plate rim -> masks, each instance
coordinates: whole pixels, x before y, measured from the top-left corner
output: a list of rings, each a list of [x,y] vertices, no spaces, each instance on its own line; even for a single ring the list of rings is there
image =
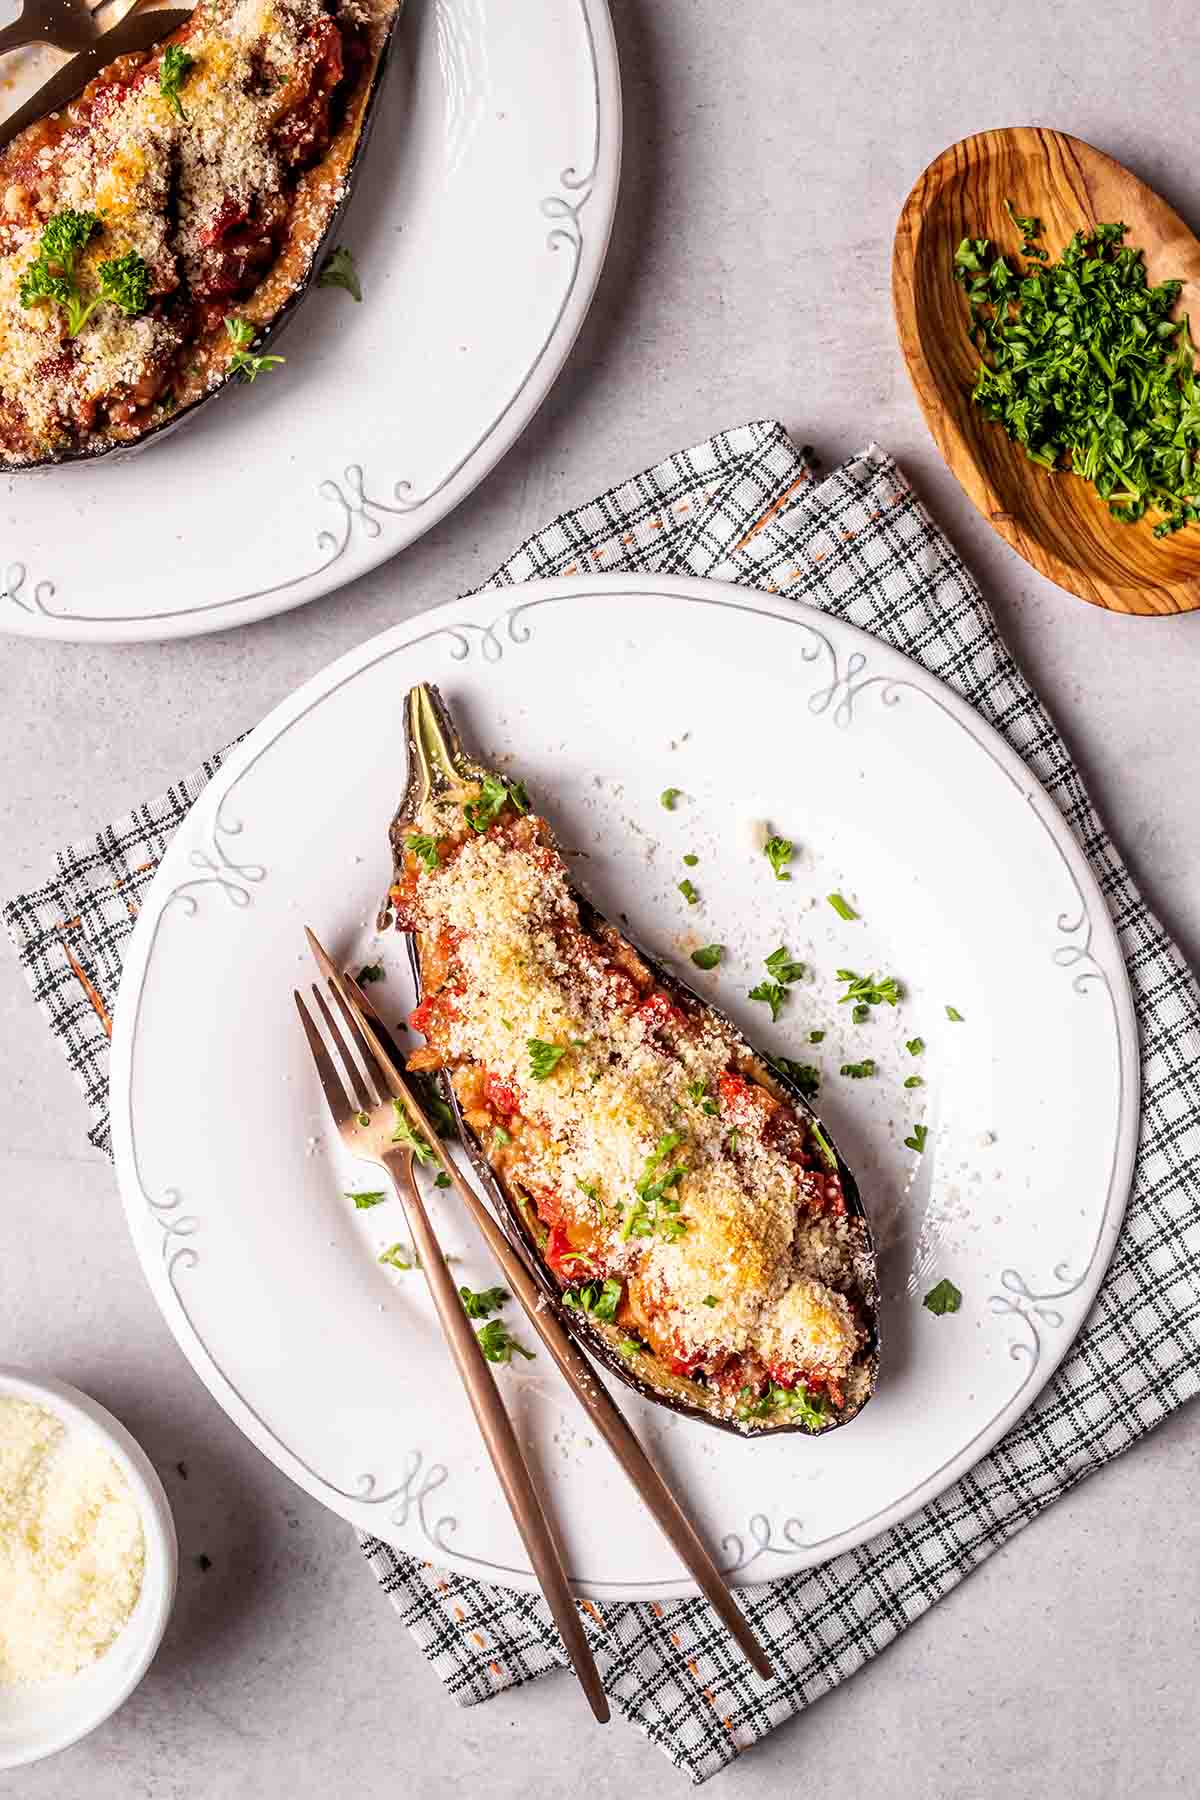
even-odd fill
[[[557,180],[573,201],[555,193],[542,202],[552,247],[565,240],[577,244],[574,272],[555,316],[516,389],[470,449],[417,505],[390,508],[365,492],[361,465],[348,464],[341,482],[326,478],[327,498],[341,507],[347,533],[341,548],[316,571],[251,595],[210,602],[172,613],[86,618],[48,611],[45,601],[53,598],[54,583],[34,578],[18,555],[6,555],[0,566],[0,634],[37,640],[115,643],[165,642],[229,630],[289,612],[335,592],[399,556],[465,500],[513,448],[555,386],[588,316],[607,258],[619,195],[623,142],[623,109],[619,57],[608,0],[576,0],[592,68],[595,122],[592,169],[581,174],[569,160]],[[383,532],[364,530],[353,540],[354,517],[390,511],[420,522],[409,534],[385,544]],[[592,207],[586,234],[578,218],[585,202]],[[44,480],[55,471],[40,471],[28,478]]]
[[[593,601],[603,596],[669,596],[805,625],[830,647],[822,626],[847,634],[851,645],[894,671],[863,677],[867,663],[850,656],[843,674],[837,661],[826,704],[851,709],[862,686],[905,681],[947,711],[1022,793],[1061,855],[1084,906],[1084,915],[1107,940],[1115,975],[1106,981],[1112,1002],[1119,1074],[1117,1133],[1107,1192],[1094,1245],[1082,1275],[1052,1294],[1017,1294],[999,1308],[1018,1313],[1033,1332],[1034,1346],[1013,1344],[1010,1354],[1029,1358],[1028,1375],[1001,1409],[955,1453],[897,1500],[814,1545],[761,1545],[783,1560],[771,1572],[747,1572],[756,1553],[727,1574],[733,1586],[764,1585],[831,1560],[912,1516],[968,1472],[1026,1415],[1072,1348],[1107,1270],[1125,1218],[1136,1156],[1141,1108],[1141,1065],[1136,1013],[1125,955],[1097,878],[1065,817],[1018,751],[952,687],[896,647],[838,615],[757,588],[703,578],[623,573],[544,578],[441,603],[377,634],[326,665],[280,701],[232,752],[191,809],[213,835],[222,804],[245,774],[324,699],[387,656],[449,632],[461,648],[455,659],[464,661],[474,640],[490,662],[502,655],[501,625],[514,645],[523,642],[520,615],[551,600]],[[128,947],[113,1023],[110,1093],[115,1167],[126,1219],[139,1261],[174,1339],[201,1380],[234,1423],[276,1467],[362,1532],[413,1555],[361,1510],[373,1501],[369,1488],[357,1496],[333,1487],[277,1436],[215,1362],[189,1322],[147,1243],[146,1206],[152,1207],[167,1238],[175,1231],[171,1206],[151,1201],[141,1188],[134,1150],[131,1078],[140,999],[158,927],[175,882],[170,846],[145,895]],[[686,1578],[627,1583],[571,1575],[578,1593],[609,1602],[694,1597],[694,1585]],[[440,1541],[423,1527],[436,1561],[466,1576],[537,1593],[532,1572],[471,1557]],[[1070,1296],[1080,1308],[1077,1324],[1062,1341],[1044,1342],[1021,1299],[1044,1304]],[[423,1500],[438,1484],[419,1451],[413,1451],[401,1492],[422,1517]]]

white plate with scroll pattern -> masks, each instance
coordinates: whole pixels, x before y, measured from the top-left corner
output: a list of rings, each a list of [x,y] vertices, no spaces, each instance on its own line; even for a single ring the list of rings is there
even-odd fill
[[[408,0],[363,167],[338,235],[355,255],[365,298],[358,305],[340,288],[312,289],[280,341],[285,367],[219,398],[177,433],[133,456],[0,477],[0,630],[28,636],[87,640],[150,641],[222,629],[280,612],[335,589],[389,558],[432,526],[477,485],[523,430],[559,373],[586,313],[605,257],[618,187],[622,114],[615,48],[605,0],[524,0],[517,29],[510,10],[477,0]],[[42,47],[5,60],[8,111],[64,58]]]
[[[488,593],[423,614],[354,651],[291,696],[231,755],[174,838],[143,906],[126,963],[113,1040],[112,1105],[118,1169],[131,1232],[164,1316],[204,1382],[255,1443],[301,1485],[362,1529],[460,1572],[529,1588],[533,1581],[443,1348],[421,1277],[379,1264],[380,1251],[407,1235],[397,1202],[356,1211],[345,1193],[377,1185],[348,1159],[328,1124],[290,995],[313,976],[300,928],[311,922],[349,968],[382,961],[385,979],[371,990],[397,1022],[413,1004],[402,937],[376,938],[373,920],[391,874],[385,834],[406,778],[399,703],[412,682],[436,681],[485,759],[519,774],[583,862],[583,881],[606,912],[722,1003],[765,1051],[820,1065],[819,1106],[856,1171],[881,1252],[883,1366],[877,1394],[855,1422],[828,1437],[744,1442],[617,1391],[735,1582],[760,1582],[827,1559],[897,1521],[961,1476],[1030,1405],[1065,1353],[1102,1279],[1123,1215],[1138,1130],[1138,1042],[1125,968],[1103,899],[1061,815],[1014,752],[949,688],[884,644],[804,606],[711,582],[589,576]],[[579,1590],[601,1599],[687,1593],[673,1557],[542,1356],[500,1374],[562,1524]],[[838,999],[838,968],[895,974],[905,997],[860,1026]],[[468,1285],[491,1286],[495,1273],[452,1198],[434,1192],[436,1222]],[[777,1023],[746,996],[779,943],[809,966]],[[777,882],[761,851],[763,822],[797,844],[790,880]],[[962,1292],[959,1312],[935,1317],[922,1299],[944,1277]],[[708,940],[728,946],[719,970],[698,976],[687,952]],[[868,1057],[878,1072],[857,1081],[838,1072]],[[825,896],[840,892],[860,917],[843,921]],[[676,885],[687,874],[701,897],[689,908]],[[659,804],[667,785],[683,790],[673,812]]]

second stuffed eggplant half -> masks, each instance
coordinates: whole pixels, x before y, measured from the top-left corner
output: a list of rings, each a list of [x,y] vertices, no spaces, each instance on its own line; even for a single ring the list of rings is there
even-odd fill
[[[419,1001],[409,1023],[426,1041],[408,1057],[408,1068],[441,1078],[473,1165],[509,1235],[524,1246],[547,1300],[590,1352],[645,1397],[713,1426],[755,1436],[784,1431],[821,1434],[850,1420],[871,1397],[878,1369],[878,1287],[873,1244],[853,1174],[799,1092],[717,1009],[632,944],[575,889],[562,850],[521,783],[468,757],[436,688],[420,685],[406,697],[409,785],[391,829],[394,874],[384,917],[410,937]]]

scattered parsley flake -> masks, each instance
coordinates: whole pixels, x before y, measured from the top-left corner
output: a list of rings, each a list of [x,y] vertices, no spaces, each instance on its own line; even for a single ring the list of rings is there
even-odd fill
[[[799,1421],[814,1429],[822,1427],[827,1418],[828,1402],[824,1395],[810,1396],[801,1382],[791,1389],[771,1381],[763,1395],[756,1397],[749,1385],[739,1390],[736,1417],[743,1422],[780,1416]]]
[[[388,1197],[385,1191],[378,1190],[358,1193],[347,1191],[345,1196],[353,1201],[356,1210],[366,1210],[372,1208],[385,1201]]]
[[[688,853],[683,856],[683,861],[686,866],[692,867],[697,866],[699,860],[698,856],[692,853]]]
[[[925,1152],[928,1129],[924,1124],[916,1124],[913,1129],[913,1133],[904,1139],[904,1145],[919,1154]]]
[[[829,1170],[838,1171],[838,1161],[834,1149],[816,1120],[811,1119],[807,1121],[809,1131],[821,1154]]]
[[[827,895],[828,902],[842,919],[848,921],[859,920],[860,916],[838,891]]]
[[[822,1042],[826,1034],[824,1029],[812,1029],[808,1035],[808,1041],[812,1044],[816,1045]]]
[[[168,44],[163,54],[159,72],[159,92],[170,108],[183,121],[188,122],[180,97],[180,89],[196,62],[196,58],[176,44]]]
[[[476,1334],[485,1358],[491,1363],[510,1364],[515,1353],[528,1360],[533,1360],[535,1353],[528,1350],[510,1334],[502,1319],[493,1319],[479,1329]]]
[[[846,1063],[841,1065],[840,1072],[841,1076],[857,1079],[873,1077],[876,1072],[876,1065],[873,1059],[866,1059],[857,1063]]]
[[[395,1112],[395,1121],[391,1142],[402,1144],[409,1149],[421,1165],[435,1164],[437,1160],[436,1154],[421,1134],[411,1124],[400,1100],[392,1099]]]
[[[448,1188],[452,1186],[451,1178],[444,1171],[439,1170],[434,1179],[434,1185],[439,1188]]]
[[[20,279],[18,292],[21,307],[28,308],[46,299],[64,309],[67,319],[67,337],[76,337],[101,300],[99,293],[88,300],[76,282],[76,268],[79,256],[102,223],[97,213],[65,208],[50,218],[44,227],[35,258],[27,266]]]
[[[428,1081],[423,1081],[420,1076],[413,1077],[414,1085],[419,1085],[421,1091],[419,1097],[424,1110],[431,1119],[438,1137],[453,1137],[456,1133],[456,1125],[453,1110],[449,1104]]]
[[[406,1245],[400,1242],[396,1242],[380,1253],[377,1260],[381,1264],[393,1267],[403,1271],[410,1271],[419,1264],[416,1254]]]
[[[544,1041],[537,1038],[528,1038],[527,1045],[530,1061],[530,1074],[533,1079],[540,1081],[547,1079],[567,1052],[567,1047]]]
[[[868,1005],[861,1003],[854,1006],[852,1014],[853,1023],[860,1024],[867,1022],[870,1016],[870,1009]]]
[[[665,810],[673,811],[677,800],[682,796],[682,790],[676,787],[667,787],[660,796],[660,803]]]
[[[918,1075],[911,1075],[904,1080],[903,1085],[905,1089],[915,1089],[924,1085],[923,1078]]]
[[[359,971],[356,978],[358,985],[362,986],[381,981],[385,978],[385,972],[382,963],[364,965]]]
[[[627,1358],[631,1358],[642,1350],[642,1346],[638,1339],[631,1338],[623,1338],[617,1345],[618,1351]]]
[[[337,246],[325,259],[317,279],[317,285],[321,287],[340,287],[346,290],[357,303],[363,299],[361,284],[351,252],[346,246]]]
[[[748,998],[765,1003],[770,1006],[772,1022],[777,1022],[788,991],[781,983],[764,981],[748,991]]]
[[[907,1041],[905,1047],[908,1053],[913,1056],[917,1056],[923,1053],[926,1047],[923,1038],[916,1037]]]
[[[607,1323],[613,1323],[623,1290],[621,1280],[610,1278],[602,1282],[595,1281],[586,1283],[579,1287],[565,1292],[563,1298],[566,1303]]]
[[[690,960],[699,968],[705,970],[710,970],[714,968],[720,963],[723,953],[723,946],[719,944],[712,944],[699,948],[692,952]]]
[[[764,965],[775,980],[784,984],[791,984],[802,978],[806,965],[802,962],[789,959],[786,946],[781,945],[764,960]]]
[[[500,1310],[510,1297],[506,1289],[498,1285],[483,1291],[472,1291],[468,1286],[460,1286],[459,1293],[466,1314],[472,1320],[489,1318],[491,1314]]]
[[[870,1007],[881,1004],[896,1005],[904,992],[895,977],[861,976],[849,969],[838,969],[836,978],[846,985],[846,991],[839,999],[839,1004],[851,1002],[855,1003],[857,1023],[857,1008],[861,1006]]]
[[[716,1307],[719,1303],[719,1297],[711,1294],[706,1296],[703,1301],[704,1305],[711,1308]]]
[[[438,840],[428,834],[412,833],[404,838],[405,847],[410,850],[427,871],[432,871],[438,868],[440,860]]]
[[[669,1242],[675,1241],[686,1231],[686,1221],[678,1217],[680,1202],[674,1190],[687,1170],[687,1164],[670,1162],[674,1152],[684,1141],[684,1133],[676,1130],[664,1134],[647,1160],[642,1174],[635,1186],[636,1199],[629,1205],[621,1232],[621,1238],[659,1236]],[[658,1174],[664,1163],[670,1163],[663,1174]]]
[[[509,783],[492,775],[486,775],[482,781],[478,798],[464,806],[464,818],[475,833],[484,833],[500,815],[507,803],[518,813],[523,814],[529,811],[529,799],[523,783]]]
[[[249,348],[256,335],[256,327],[248,321],[239,317],[225,316],[224,323],[227,335],[235,352],[229,362],[230,375],[239,375],[243,381],[252,382],[261,374],[278,365],[282,365],[286,359],[276,355],[251,354]]]
[[[790,880],[790,875],[785,866],[794,857],[794,846],[792,842],[778,835],[770,835],[763,846],[763,853],[771,864],[776,880]]]
[[[943,1278],[924,1296],[923,1305],[932,1313],[939,1315],[956,1312],[961,1308],[962,1294],[955,1284],[947,1278]]]
[[[685,878],[677,884],[678,890],[683,896],[689,905],[698,904],[699,896],[698,892],[690,878]]]
[[[952,1022],[965,1022],[964,1017],[954,1006],[946,1005],[945,1010],[947,1019]]]
[[[814,1066],[781,1056],[773,1059],[774,1064],[799,1090],[806,1099],[814,1097],[820,1089],[820,1071]]]
[[[134,317],[146,310],[150,289],[150,272],[148,264],[137,252],[130,250],[121,256],[100,262],[97,268],[101,297],[113,304],[127,317]]]

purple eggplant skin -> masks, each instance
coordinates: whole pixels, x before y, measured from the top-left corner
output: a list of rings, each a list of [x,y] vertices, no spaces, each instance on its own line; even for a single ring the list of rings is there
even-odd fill
[[[831,1417],[821,1426],[753,1419],[740,1422],[708,1410],[704,1386],[668,1372],[648,1350],[632,1361],[616,1349],[624,1333],[563,1302],[564,1290],[539,1253],[533,1204],[523,1203],[493,1171],[481,1142],[466,1121],[448,1075],[441,1074],[437,1084],[454,1114],[457,1130],[476,1177],[512,1244],[522,1251],[546,1303],[586,1351],[640,1396],[700,1423],[744,1437],[759,1437],[786,1432],[821,1436],[855,1418],[875,1390],[880,1357],[878,1276],[870,1226],[854,1174],[822,1125],[821,1130],[836,1159],[848,1214],[862,1220],[864,1232],[864,1271],[853,1293],[868,1335],[858,1361],[867,1373],[866,1390],[857,1405]],[[405,837],[412,831],[427,798],[447,785],[476,780],[494,772],[467,755],[448,709],[437,688],[425,683],[411,690],[405,700],[405,721],[409,763],[407,789],[389,830],[395,880],[402,874]],[[754,1050],[731,1020],[630,939],[623,927],[621,933],[672,999],[689,1011],[701,1007],[716,1015],[738,1040],[756,1079],[801,1114],[817,1121],[817,1115],[793,1082]],[[582,893],[572,888],[585,929],[592,930],[606,922]],[[423,995],[422,971],[414,935],[407,944],[419,1002]],[[392,923],[390,906],[386,900],[378,921],[382,930]]]
[[[334,192],[334,204],[314,246],[309,268],[268,323],[258,330],[250,348],[255,354],[272,351],[276,340],[292,318],[320,271],[349,200],[377,112],[379,99],[405,0],[398,0],[370,69],[365,72],[366,90],[352,152]],[[240,378],[228,372],[214,387],[132,438],[119,438],[90,447],[84,445],[19,463],[0,463],[0,473],[10,475],[107,459],[125,459],[168,437],[231,386],[240,383]],[[236,311],[238,303],[231,301],[231,310]],[[241,305],[253,296],[244,296]]]

